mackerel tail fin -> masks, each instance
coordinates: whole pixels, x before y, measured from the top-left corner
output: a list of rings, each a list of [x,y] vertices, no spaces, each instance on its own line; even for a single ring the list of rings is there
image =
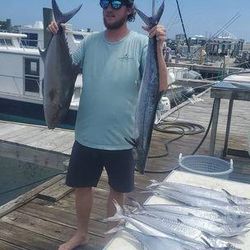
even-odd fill
[[[69,12],[65,13],[62,13],[59,8],[58,5],[55,0],[52,0],[52,6],[55,19],[55,21],[58,23],[56,24],[65,23],[68,21],[79,11],[82,6],[82,4],[78,7]]]
[[[118,203],[116,200],[113,200],[113,203],[116,209],[116,214],[115,212],[114,216],[103,219],[103,223],[104,222],[120,221],[124,219],[125,221],[126,217],[122,214],[124,213],[123,209]]]
[[[164,0],[163,1],[156,14],[151,17],[149,17],[143,13],[143,12],[136,8],[135,7],[136,11],[141,18],[145,23],[145,24],[151,28],[158,24],[159,21],[163,13],[165,4],[164,5]]]

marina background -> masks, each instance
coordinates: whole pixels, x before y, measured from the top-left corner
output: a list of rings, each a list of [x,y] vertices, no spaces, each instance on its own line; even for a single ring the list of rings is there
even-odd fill
[[[249,12],[250,8],[250,2],[246,0],[218,0],[203,1],[195,0],[179,0],[180,5],[188,36],[201,35],[208,37],[210,37],[235,15],[239,13],[239,17],[226,31],[239,39],[250,41],[250,34],[248,24],[250,20],[250,16]],[[0,16],[2,21],[3,20],[10,18],[13,25],[22,24],[30,24],[37,20],[42,20],[42,8],[46,7],[51,8],[51,0],[36,1],[26,0],[21,1],[17,0],[1,1]],[[78,4],[84,4],[78,15],[73,18],[71,22],[75,29],[85,29],[90,28],[91,30],[100,31],[104,29],[102,18],[102,11],[97,0],[74,0],[72,1],[58,0],[58,3],[61,7],[62,11],[67,11],[74,8]],[[166,10],[161,21],[167,28],[169,38],[174,38],[176,34],[182,33],[181,23],[178,14],[175,0],[165,0]],[[138,8],[142,9],[146,13],[151,13],[152,7],[152,1],[146,0],[136,0],[135,2]],[[143,32],[141,28],[142,22],[138,17],[135,22],[130,25],[131,29]],[[156,4],[159,5],[162,0],[156,0]]]

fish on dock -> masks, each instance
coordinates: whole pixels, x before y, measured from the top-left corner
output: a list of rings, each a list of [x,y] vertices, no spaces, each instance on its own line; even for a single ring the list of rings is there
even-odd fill
[[[185,224],[181,221],[172,220],[167,218],[161,218],[144,214],[138,214],[131,212],[123,210],[115,200],[114,203],[117,213],[112,217],[104,219],[105,222],[112,221],[125,221],[129,223],[145,234],[157,237],[161,237],[173,239],[182,243],[195,246],[193,249],[200,249],[204,248],[211,249],[215,249],[219,248],[224,249],[237,249],[228,241],[221,237],[214,237],[207,233],[200,230],[195,227],[190,226]]]
[[[250,206],[250,199],[233,195],[229,192],[227,190],[223,189],[220,191],[202,187],[179,183],[173,182],[159,182],[152,180],[152,184],[147,187],[149,189],[158,187],[172,189],[176,191],[178,191],[182,193],[186,193],[190,195],[200,196],[205,198],[212,199],[220,201],[227,202],[231,201],[237,205],[243,205]]]
[[[242,216],[249,221],[250,217],[250,206],[246,205],[238,205],[229,200],[226,202],[193,195],[181,192],[176,190],[159,187],[156,189],[150,191],[157,196],[183,203],[190,206],[208,209],[215,210],[221,213],[225,214],[229,214],[235,216]]]
[[[39,50],[44,63],[43,95],[44,104],[43,102],[45,120],[47,125],[49,129],[53,129],[61,123],[65,117],[69,109],[71,101],[73,95],[74,87],[77,76],[80,71],[79,67],[76,65],[74,65],[72,59],[64,30],[60,24],[65,23],[71,19],[80,9],[81,5],[77,8],[71,11],[66,13],[62,13],[59,8],[55,0],[52,0],[53,11],[56,23],[58,24],[59,30],[57,34],[53,34],[49,43],[45,51]]]

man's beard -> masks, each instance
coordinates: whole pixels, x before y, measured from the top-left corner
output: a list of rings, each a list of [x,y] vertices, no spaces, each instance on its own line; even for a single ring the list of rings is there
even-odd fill
[[[102,20],[104,20],[104,24],[105,26],[108,30],[114,30],[118,29],[124,25],[125,22],[126,24],[127,18],[125,17],[121,19],[116,21],[117,22],[110,23],[112,24],[107,23],[105,18]]]

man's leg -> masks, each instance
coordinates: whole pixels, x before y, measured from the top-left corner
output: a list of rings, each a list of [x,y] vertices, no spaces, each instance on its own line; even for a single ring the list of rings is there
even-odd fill
[[[88,241],[88,225],[92,206],[93,202],[93,196],[92,189],[91,187],[88,187],[84,188],[76,188],[75,191],[75,205],[76,209],[77,225],[77,230],[71,239],[59,247],[59,250],[71,250],[80,245],[85,245]]]
[[[109,217],[114,215],[116,211],[112,200],[116,200],[120,206],[123,206],[125,198],[125,194],[131,192],[134,188],[134,167],[135,163],[133,158],[133,154],[132,150],[117,150],[115,151],[105,152],[104,159],[105,157],[105,166],[109,179],[110,192],[109,193],[107,205],[107,216]],[[108,229],[109,229],[117,225],[117,223],[108,223]]]

